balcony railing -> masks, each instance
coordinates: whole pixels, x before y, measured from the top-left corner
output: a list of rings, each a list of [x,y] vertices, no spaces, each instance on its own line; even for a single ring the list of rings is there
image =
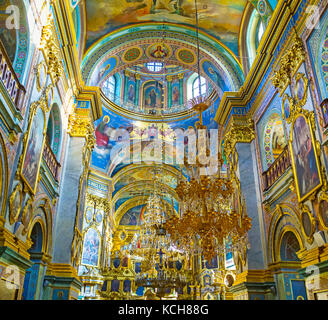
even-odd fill
[[[0,79],[2,82],[13,102],[17,109],[21,110],[20,99],[25,93],[25,88],[20,83],[5,49],[1,41],[0,42]]]
[[[48,139],[46,139],[44,146],[43,154],[43,158],[53,176],[56,181],[58,181],[58,176],[60,165],[56,158],[56,157],[51,148],[49,144]]]
[[[263,173],[263,181],[264,191],[268,190],[287,170],[291,165],[290,156],[288,148],[288,146],[286,146],[284,150],[275,161],[269,168],[268,170]]]

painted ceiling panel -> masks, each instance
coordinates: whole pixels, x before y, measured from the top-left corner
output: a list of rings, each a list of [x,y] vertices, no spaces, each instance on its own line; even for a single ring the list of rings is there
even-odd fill
[[[195,27],[195,5],[194,0],[102,0],[98,1],[86,0],[87,24],[87,35],[86,48],[106,34],[121,27],[144,22],[165,22],[174,23],[187,26]],[[199,22],[199,26],[201,30],[205,31],[219,40],[232,50],[238,56],[238,36],[244,8],[247,2],[246,0],[236,0],[232,1],[222,0],[198,0]]]

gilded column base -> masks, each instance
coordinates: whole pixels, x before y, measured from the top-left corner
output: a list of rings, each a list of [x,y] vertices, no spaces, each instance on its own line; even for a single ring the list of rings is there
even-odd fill
[[[230,295],[232,296],[232,300],[269,300],[274,299],[275,285],[274,278],[270,270],[248,270],[242,273],[236,275],[236,279],[232,287],[227,290]],[[225,296],[227,300],[227,292]]]
[[[45,277],[45,292],[44,299],[49,300],[77,300],[79,295],[82,284],[78,276],[77,272],[75,268],[68,264],[50,264],[47,269]]]

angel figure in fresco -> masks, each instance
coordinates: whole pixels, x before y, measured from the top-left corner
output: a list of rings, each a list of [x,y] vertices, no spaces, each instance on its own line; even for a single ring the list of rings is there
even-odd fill
[[[183,1],[184,0],[153,0],[153,4],[151,8],[150,13],[156,13],[161,11],[159,10],[166,10],[170,13],[175,13],[179,14],[180,13],[181,5]]]

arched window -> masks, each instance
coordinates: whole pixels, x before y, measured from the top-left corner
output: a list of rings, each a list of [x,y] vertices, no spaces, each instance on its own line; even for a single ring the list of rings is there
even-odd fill
[[[105,95],[112,101],[114,101],[115,96],[116,84],[116,80],[114,76],[110,76],[104,83],[102,89]]]
[[[157,72],[161,71],[163,67],[163,63],[155,62],[150,62],[146,64],[147,69],[152,72]]]
[[[298,259],[297,253],[300,249],[300,245],[298,240],[294,233],[290,231],[287,231],[284,235],[282,241],[281,240],[280,256],[282,261],[299,261],[299,257]]]
[[[61,143],[61,124],[60,113],[58,105],[55,103],[52,107],[49,117],[46,134],[46,141],[56,157],[59,158],[60,154],[59,154]]]
[[[194,81],[193,84],[192,89],[192,97],[194,98],[200,96],[198,95],[202,95],[206,94],[206,82],[205,78],[201,77],[197,77]]]

